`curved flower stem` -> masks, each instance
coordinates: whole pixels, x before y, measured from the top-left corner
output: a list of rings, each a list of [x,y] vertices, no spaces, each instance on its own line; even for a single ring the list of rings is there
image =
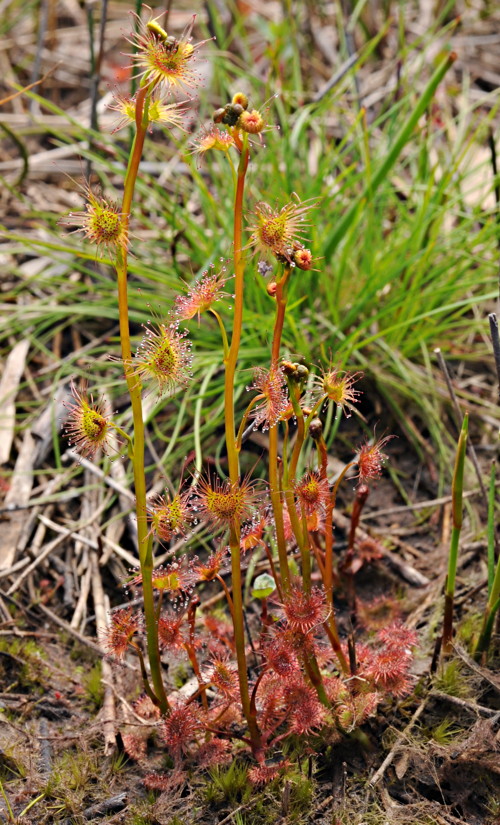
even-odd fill
[[[284,530],[284,525],[281,492],[278,471],[278,426],[277,424],[269,430],[269,476],[270,494],[276,530],[279,566],[282,588],[285,595],[290,592],[290,575]],[[277,366],[280,354],[281,340],[287,301],[287,287],[291,269],[286,265],[282,277],[277,281],[276,298],[276,313],[271,354],[271,366]]]
[[[163,714],[169,713],[169,705],[162,678],[152,582],[153,557],[152,552],[152,541],[149,541],[146,517],[146,485],[144,459],[144,425],[142,411],[141,384],[133,370],[130,336],[128,304],[127,271],[128,237],[130,213],[137,176],[147,130],[147,103],[148,86],[138,91],[136,105],[136,131],[130,155],[125,180],[122,204],[122,221],[124,241],[117,251],[115,264],[117,279],[120,337],[122,360],[132,408],[134,432],[133,449],[133,465],[138,537],[139,557],[142,579],[148,655],[153,686],[158,704]]]
[[[230,347],[224,360],[225,368],[225,386],[224,397],[226,446],[230,479],[232,484],[239,484],[239,455],[236,443],[235,430],[234,383],[242,330],[244,283],[244,263],[242,247],[242,211],[245,180],[249,160],[248,137],[245,133],[241,149],[240,160],[237,173],[234,206],[234,265],[235,289],[233,327]],[[262,750],[261,735],[250,702],[245,645],[242,588],[240,536],[240,525],[236,523],[230,527],[230,542],[233,602],[233,622],[240,692],[242,708],[248,727],[254,755],[257,759],[262,760]]]
[[[224,361],[225,363],[227,359],[229,354],[229,347],[228,343],[227,334],[222,320],[218,312],[212,308],[209,308],[209,312],[215,317],[218,323],[220,329],[223,345]]]
[[[299,519],[293,492],[293,485],[296,478],[296,472],[298,460],[305,436],[304,418],[302,409],[296,396],[297,386],[288,379],[289,394],[294,413],[297,420],[297,435],[290,462],[287,468],[284,462],[284,481],[285,495],[292,528],[301,554],[302,575],[305,593],[311,593],[311,567],[307,525],[304,512],[302,512],[302,520]]]
[[[310,551],[307,536],[307,527],[304,520],[302,524],[296,509],[295,498],[292,490],[286,483],[284,492],[291,525],[300,553],[301,558],[302,576],[305,593],[311,593],[311,574]]]
[[[246,134],[241,154],[236,184],[234,208],[234,253],[235,289],[233,327],[230,346],[227,355],[224,360],[225,366],[225,421],[226,443],[230,480],[234,485],[239,481],[239,461],[235,438],[234,389],[235,376],[241,337],[243,313],[244,263],[242,248],[242,212],[245,178],[249,160],[248,140]]]
[[[233,601],[229,589],[226,584],[224,580],[218,573],[215,577],[222,587],[224,591],[230,612],[234,621]]]
[[[338,487],[352,463],[350,463],[344,469],[334,485],[330,495],[330,500],[326,509],[325,524],[325,553],[323,573],[323,581],[330,609],[328,621],[325,625],[333,649],[340,663],[343,673],[349,673],[349,666],[342,650],[335,619],[333,600],[333,511],[335,506]],[[327,478],[327,447],[322,435],[317,441],[317,445],[320,462],[320,471],[322,478]]]
[[[305,428],[304,415],[298,399],[295,393],[297,386],[288,381],[290,399],[297,422],[297,434],[289,465],[289,476],[292,483],[295,480],[298,462],[305,437],[306,432]]]
[[[264,398],[264,394],[259,394],[252,399],[247,407],[240,423],[236,440],[236,448],[239,453],[241,451],[242,441],[243,434],[245,429],[249,414],[257,402]]]

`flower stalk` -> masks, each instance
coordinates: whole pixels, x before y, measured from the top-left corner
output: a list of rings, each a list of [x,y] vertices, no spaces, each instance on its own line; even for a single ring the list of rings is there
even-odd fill
[[[453,620],[453,609],[459,542],[462,525],[463,513],[463,484],[468,428],[468,412],[464,417],[457,447],[452,484],[452,532],[448,564],[448,571],[445,589],[445,600],[442,642],[443,655],[448,656],[452,650]]]
[[[148,530],[146,518],[146,486],[144,456],[145,437],[142,407],[141,384],[133,370],[128,305],[127,265],[128,247],[125,241],[117,248],[115,264],[117,280],[120,338],[122,360],[131,404],[133,419],[133,439],[132,458],[136,504],[139,557],[143,591],[147,646],[153,688],[161,713],[168,714],[169,706],[162,677],[158,638],[158,629],[155,611],[152,577],[153,566],[152,537],[148,536]],[[124,231],[123,236],[128,239],[130,212],[147,130],[148,86],[139,89],[136,104],[136,128],[125,179],[121,218]]]
[[[224,361],[225,367],[225,389],[224,398],[226,446],[230,482],[235,485],[239,483],[239,457],[236,439],[234,405],[234,384],[242,331],[244,288],[244,260],[242,246],[243,201],[246,175],[249,159],[248,136],[244,134],[240,151],[240,159],[237,172],[234,206],[233,240],[234,248],[234,310],[231,342]],[[230,542],[232,585],[232,613],[240,693],[243,713],[247,722],[254,755],[259,759],[262,748],[260,732],[257,723],[255,711],[251,708],[246,660],[241,568],[240,529],[239,521],[235,521],[230,528]]]

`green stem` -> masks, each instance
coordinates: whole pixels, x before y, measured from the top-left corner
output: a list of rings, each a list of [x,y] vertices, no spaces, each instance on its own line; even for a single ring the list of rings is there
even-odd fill
[[[348,464],[343,471],[334,486],[330,494],[330,500],[326,509],[325,522],[325,554],[323,576],[323,582],[330,611],[328,621],[325,625],[333,649],[344,673],[349,673],[349,666],[342,650],[336,624],[333,599],[333,515],[338,487],[346,472],[352,464]],[[328,459],[326,443],[322,435],[317,442],[317,446],[320,463],[320,469],[321,477],[327,479]]]
[[[285,488],[284,493],[293,533],[300,552],[301,559],[302,575],[305,593],[311,593],[311,568],[309,543],[307,537],[308,535],[307,526],[304,519],[302,523],[297,512],[293,490],[285,483]]]
[[[282,588],[286,596],[290,590],[290,577],[284,528],[282,501],[278,469],[278,426],[277,424],[269,430],[269,477],[270,495],[275,524],[279,566]],[[287,265],[281,278],[277,283],[276,298],[276,312],[271,353],[271,368],[277,367],[279,360],[282,334],[287,301],[287,285],[291,270]]]
[[[241,451],[242,441],[243,434],[245,429],[249,414],[257,402],[263,399],[265,397],[261,394],[257,394],[250,402],[245,411],[239,426],[236,441],[236,448],[239,453]]]
[[[295,394],[296,386],[289,381],[288,382],[290,398],[297,422],[297,433],[289,465],[289,477],[292,483],[295,481],[298,462],[305,437],[305,427],[303,411]]]
[[[127,274],[128,237],[130,213],[137,176],[147,130],[147,119],[144,115],[148,87],[138,91],[136,106],[136,131],[130,155],[124,186],[122,205],[122,224],[125,240],[117,252],[115,265],[117,278],[120,338],[122,359],[132,408],[134,432],[133,463],[134,483],[136,503],[139,557],[142,579],[148,656],[154,690],[162,713],[168,713],[169,705],[162,678],[152,580],[153,561],[152,544],[149,540],[146,516],[146,486],[144,456],[144,426],[142,410],[141,384],[134,372],[132,361],[129,320]]]
[[[236,486],[239,482],[239,456],[235,434],[234,383],[242,330],[244,286],[244,262],[242,244],[243,199],[246,173],[249,160],[248,137],[245,133],[243,141],[237,175],[234,204],[234,264],[235,290],[233,324],[230,348],[225,359],[225,384],[224,397],[226,446],[230,480]],[[233,601],[233,624],[241,702],[243,711],[248,727],[254,755],[260,760],[262,756],[261,735],[257,725],[256,716],[252,711],[250,702],[245,645],[242,588],[240,536],[240,525],[236,523],[230,527],[230,542]]]
[[[488,502],[488,598],[480,634],[477,643],[474,654],[479,660],[488,649],[492,634],[495,615],[499,608],[500,590],[500,555],[495,566],[495,484],[496,468],[494,462],[491,469]]]
[[[465,413],[457,448],[452,485],[452,518],[453,524],[448,566],[448,572],[445,590],[445,603],[442,644],[442,649],[445,656],[450,654],[452,649],[453,617],[453,606],[460,533],[462,528],[463,506],[463,483],[468,427],[468,413]]]
[[[228,343],[227,334],[222,320],[218,312],[212,308],[209,308],[209,312],[215,317],[218,323],[220,329],[222,340],[223,345],[224,361],[226,363],[229,353],[229,347]]]
[[[244,273],[244,262],[242,248],[242,212],[245,178],[249,160],[249,155],[247,135],[246,135],[239,163],[234,204],[234,266],[235,290],[233,324],[231,343],[225,363],[225,423],[226,445],[228,460],[230,481],[235,485],[239,480],[239,462],[235,439],[234,382],[241,338],[243,313]]]

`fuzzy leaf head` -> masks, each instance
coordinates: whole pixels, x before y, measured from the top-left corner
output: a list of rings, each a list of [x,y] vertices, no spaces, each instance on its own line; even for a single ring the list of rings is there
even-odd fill
[[[92,456],[101,448],[105,453],[109,445],[109,439],[112,426],[110,422],[110,417],[105,414],[104,405],[99,402],[94,402],[93,396],[88,394],[85,386],[80,392],[72,382],[71,389],[72,399],[69,405],[69,416],[65,428],[65,434],[80,454],[87,456]]]
[[[152,382],[160,394],[171,391],[178,385],[187,384],[191,378],[191,371],[192,359],[190,342],[185,339],[186,331],[180,333],[176,324],[166,324],[160,323],[157,327],[147,326],[145,335],[137,351],[135,362],[134,373],[142,380]]]
[[[131,56],[134,66],[140,70],[138,77],[142,77],[141,86],[148,85],[153,88],[160,84],[170,89],[193,88],[199,85],[200,77],[193,68],[198,49],[207,41],[203,41],[193,45],[191,41],[191,36],[195,21],[195,15],[178,38],[168,34],[158,22],[159,18],[150,18],[147,22],[143,22],[139,15],[133,13],[137,26],[137,31],[131,34],[127,41],[134,47],[134,52]]]

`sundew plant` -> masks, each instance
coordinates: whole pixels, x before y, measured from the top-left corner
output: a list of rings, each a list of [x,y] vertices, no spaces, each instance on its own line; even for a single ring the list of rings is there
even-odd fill
[[[322,250],[309,249],[308,235],[316,213],[328,205],[296,193],[279,203],[251,202],[247,196],[247,178],[265,150],[265,132],[273,127],[273,101],[253,102],[239,88],[214,112],[212,124],[202,126],[190,149],[197,158],[216,151],[232,174],[232,244],[228,240],[227,261],[210,267],[174,300],[168,312],[151,319],[137,348],[132,344],[129,313],[128,259],[137,241],[129,228],[144,144],[152,125],[167,130],[182,128],[199,80],[197,65],[205,43],[192,41],[194,19],[181,35],[172,35],[146,7],[129,39],[138,87],[133,97],[116,96],[117,128],[131,127],[133,134],[121,204],[112,203],[85,182],[86,208],[65,220],[113,261],[116,272],[121,361],[133,418],[131,433],[118,426],[104,404],[85,387],[74,386],[67,435],[84,456],[117,452],[132,463],[140,562],[126,586],[139,590],[142,604],[113,612],[108,636],[109,652],[119,659],[132,653],[139,659],[144,691],[134,711],[152,724],[169,752],[175,773],[189,766],[220,765],[237,753],[248,755],[250,781],[264,785],[286,768],[286,748],[293,743],[314,749],[354,733],[387,697],[402,697],[413,687],[409,671],[417,636],[398,621],[377,629],[372,645],[341,637],[336,620],[333,595],[341,592],[354,619],[357,607],[353,575],[359,564],[356,530],[363,506],[390,450],[390,436],[384,434],[365,439],[342,473],[332,477],[322,417],[328,405],[350,414],[358,402],[357,373],[346,372],[334,358],[315,371],[298,356],[292,361],[281,346],[290,284],[297,278],[311,291],[322,274]],[[144,396],[182,393],[192,380],[192,347],[185,324],[191,321],[195,335],[197,323],[213,323],[220,334],[220,366],[224,373],[225,456],[202,469],[186,466],[179,487],[149,494],[145,462]],[[267,361],[257,365],[247,381],[248,403],[242,414],[236,414],[235,389],[240,351],[246,347],[242,322],[248,279],[265,277],[271,335]],[[341,558],[334,548],[333,516],[338,489],[347,478],[355,488],[348,548]],[[192,675],[192,691],[178,694],[167,677],[161,658],[169,653],[185,658]],[[258,429],[266,434],[267,450],[249,472],[242,473],[240,461],[248,435]],[[265,560],[251,586],[251,637],[246,630],[242,573],[257,550]],[[221,587],[227,608],[224,617],[203,609],[197,592]],[[162,565],[155,564],[155,553],[190,534],[189,550],[172,553]],[[427,86],[423,105],[428,102],[454,59],[445,56]],[[129,755],[145,756],[145,739],[137,733],[123,737]],[[194,527],[202,522],[209,533],[209,549],[196,547]],[[147,777],[151,788],[168,788],[169,774]],[[338,232],[348,232],[350,211],[339,221]]]

